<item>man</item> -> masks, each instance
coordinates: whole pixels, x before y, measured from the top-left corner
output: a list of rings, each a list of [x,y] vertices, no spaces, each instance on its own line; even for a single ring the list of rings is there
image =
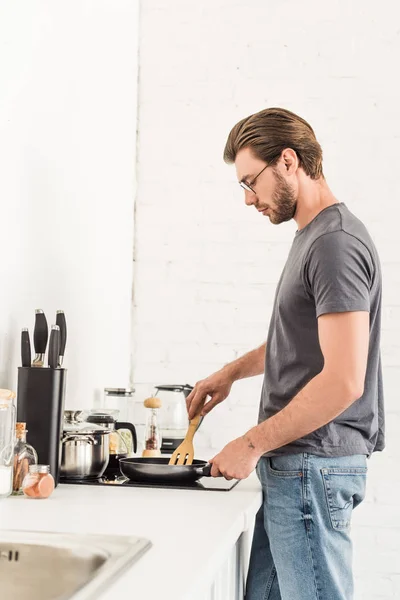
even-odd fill
[[[298,227],[278,285],[266,343],[197,383],[187,400],[190,418],[201,410],[204,415],[227,397],[234,381],[264,373],[258,425],[227,445],[212,461],[212,475],[244,479],[256,468],[263,490],[263,505],[257,515],[247,583],[246,600],[349,600],[353,599],[352,548],[349,532],[352,510],[364,499],[367,469],[366,460],[373,452],[384,449],[384,411],[380,354],[381,272],[377,251],[364,225],[345,205],[334,197],[323,176],[321,148],[310,125],[300,117],[284,109],[270,108],[243,119],[230,132],[223,155],[226,163],[235,163],[239,183],[244,190],[246,204],[253,207],[276,225],[294,218]]]

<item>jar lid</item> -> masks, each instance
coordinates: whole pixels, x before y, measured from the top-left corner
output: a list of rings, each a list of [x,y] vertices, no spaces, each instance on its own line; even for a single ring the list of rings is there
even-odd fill
[[[16,394],[12,390],[0,388],[0,396],[1,400],[12,400],[16,398]]]
[[[29,465],[29,473],[50,473],[50,466],[48,465],[39,464]]]
[[[134,394],[135,390],[134,388],[104,388],[104,390],[105,394],[112,395],[127,396],[131,396]]]
[[[116,422],[115,418],[110,414],[104,413],[91,413],[87,418],[87,423],[104,424],[111,424]]]

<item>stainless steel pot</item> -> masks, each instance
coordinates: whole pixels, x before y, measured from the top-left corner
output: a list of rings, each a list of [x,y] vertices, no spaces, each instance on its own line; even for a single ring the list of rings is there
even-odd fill
[[[62,453],[60,474],[63,479],[95,479],[102,476],[108,464],[109,458],[109,443],[110,431],[104,430],[98,430],[94,431],[76,431],[64,432],[64,436],[62,440]]]

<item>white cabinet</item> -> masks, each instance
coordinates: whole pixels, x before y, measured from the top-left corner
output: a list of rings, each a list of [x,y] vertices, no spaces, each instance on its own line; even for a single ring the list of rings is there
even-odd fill
[[[254,524],[250,529],[242,533],[236,543],[231,549],[225,560],[219,568],[212,584],[208,591],[197,596],[194,600],[243,600],[244,596],[246,579],[250,554],[251,543],[253,534]]]

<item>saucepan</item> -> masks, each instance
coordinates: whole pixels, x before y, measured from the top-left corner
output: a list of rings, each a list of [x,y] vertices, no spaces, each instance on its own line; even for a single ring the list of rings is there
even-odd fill
[[[201,460],[193,460],[192,465],[177,466],[168,464],[170,459],[167,457],[151,457],[139,458],[124,458],[119,461],[121,471],[123,475],[132,481],[143,483],[149,482],[170,484],[175,485],[193,483],[202,477],[211,477],[211,464]]]

